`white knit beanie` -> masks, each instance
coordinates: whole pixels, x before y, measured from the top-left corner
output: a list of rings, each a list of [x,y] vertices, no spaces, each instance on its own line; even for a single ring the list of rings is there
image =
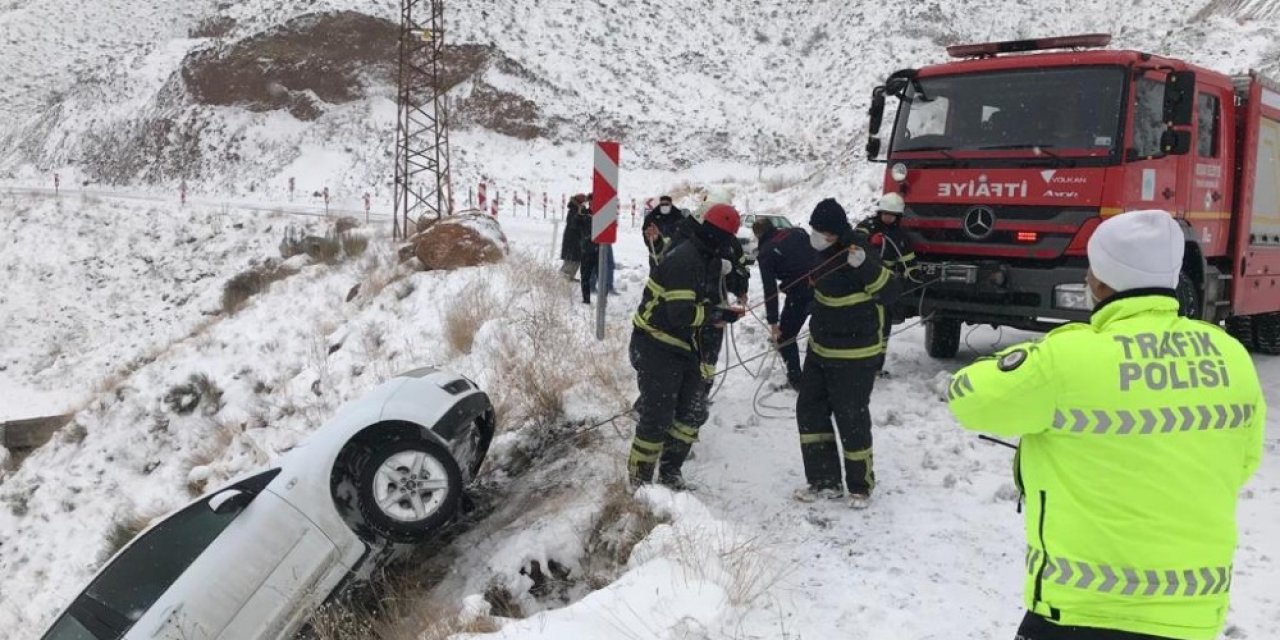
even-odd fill
[[[1176,289],[1185,249],[1185,237],[1181,228],[1168,212],[1157,210],[1145,210],[1120,214],[1101,223],[1089,241],[1087,249],[1090,270],[1097,279],[1117,292],[1150,288]]]

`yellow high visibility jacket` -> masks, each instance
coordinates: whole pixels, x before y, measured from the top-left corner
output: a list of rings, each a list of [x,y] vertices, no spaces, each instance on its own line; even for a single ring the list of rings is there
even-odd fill
[[[1119,630],[1187,640],[1215,640],[1222,629],[1228,607],[1233,557],[1237,541],[1235,514],[1238,491],[1261,462],[1266,406],[1254,366],[1246,350],[1219,327],[1177,316],[1178,301],[1161,293],[1127,292],[1103,302],[1087,324],[1070,324],[1048,334],[1042,341],[1014,346],[959,371],[952,379],[948,402],[959,422],[968,429],[1021,438],[1014,471],[1026,502],[1026,608],[1060,624]]]

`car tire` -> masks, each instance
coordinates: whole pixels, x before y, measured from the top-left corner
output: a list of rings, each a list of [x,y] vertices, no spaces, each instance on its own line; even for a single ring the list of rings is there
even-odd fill
[[[1175,292],[1176,297],[1179,303],[1179,315],[1190,318],[1197,319],[1202,319],[1202,306],[1203,292],[1191,277],[1185,272],[1181,271]]]
[[[400,440],[381,444],[371,451],[359,474],[357,486],[358,505],[366,523],[376,535],[391,542],[416,543],[426,540],[458,513],[463,490],[462,472],[446,447],[436,442],[427,440]]]
[[[961,320],[950,318],[934,318],[925,323],[925,333],[926,351],[930,357],[941,359],[949,359],[955,357],[958,351],[961,335]]]
[[[1254,329],[1254,316],[1232,316],[1227,319],[1224,324],[1227,332],[1244,346],[1251,352],[1256,352],[1257,348]]]

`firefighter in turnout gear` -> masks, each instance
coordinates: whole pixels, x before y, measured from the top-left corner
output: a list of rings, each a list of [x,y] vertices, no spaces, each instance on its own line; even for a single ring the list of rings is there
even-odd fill
[[[863,220],[857,225],[856,230],[867,236],[870,244],[877,249],[885,266],[905,281],[917,282],[917,258],[906,235],[901,231],[900,222],[905,210],[905,202],[902,196],[896,193],[887,193],[880,198],[875,214],[871,217]],[[893,307],[886,308],[888,319],[883,328],[886,350],[892,331],[892,326],[901,322],[906,318]],[[882,370],[881,374],[888,377],[888,372]]]
[[[867,236],[871,245],[876,248],[884,265],[899,276],[909,280],[915,280],[916,262],[917,258],[906,235],[901,231],[900,222],[905,210],[905,202],[902,196],[896,193],[884,194],[880,199],[874,216],[864,219],[857,225],[856,230]]]
[[[1265,405],[1257,374],[1245,348],[1216,325],[1179,316],[1175,294],[1185,250],[1184,228],[1164,211],[1142,211],[1118,215],[1101,223],[1088,243],[1088,292],[1096,303],[1090,322],[1063,325],[1040,341],[1011,347],[962,369],[952,379],[948,402],[958,421],[967,429],[1021,438],[1014,471],[1026,508],[1025,605],[1028,611],[1016,637],[1023,640],[1089,639],[1133,640],[1142,639],[1214,640],[1221,633],[1228,608],[1236,540],[1236,495],[1259,464],[1263,450]]]
[[[760,271],[766,308],[766,318],[773,342],[780,345],[778,351],[786,367],[787,384],[793,389],[798,389],[802,371],[796,338],[809,316],[813,298],[812,290],[808,282],[809,273],[817,264],[815,251],[807,234],[801,229],[777,229],[768,218],[759,218],[752,227],[759,248],[757,261]],[[785,302],[780,315],[778,301],[779,293],[785,294]],[[785,290],[779,291],[779,282]]]
[[[730,244],[728,273],[723,273],[712,302],[727,306],[731,295],[738,306],[746,306],[750,272],[740,240],[735,235]],[[705,392],[709,397],[714,387],[714,380],[725,340],[725,327],[714,324],[706,324],[700,330],[699,341],[701,348],[700,360]]]
[[[818,252],[818,266],[811,277],[815,300],[810,321],[810,342],[800,382],[796,411],[802,455],[808,487],[795,495],[798,500],[809,501],[822,497],[839,498],[845,494],[841,487],[842,466],[851,507],[866,508],[874,485],[871,422],[868,404],[884,354],[883,333],[886,306],[901,289],[896,277],[884,266],[865,235],[854,232],[842,207],[833,198],[819,202],[810,219],[812,245]]]
[[[715,205],[707,211],[703,222],[688,240],[670,249],[652,272],[633,320],[635,326],[630,345],[630,357],[637,374],[640,396],[637,404],[638,420],[628,465],[630,480],[636,485],[651,482],[656,468],[660,482],[677,489],[685,488],[681,468],[707,417],[706,398],[700,366],[699,330],[704,326],[736,322],[745,311],[739,307],[726,307],[718,302],[721,276],[731,270],[732,243],[740,225],[740,214],[729,205]]]

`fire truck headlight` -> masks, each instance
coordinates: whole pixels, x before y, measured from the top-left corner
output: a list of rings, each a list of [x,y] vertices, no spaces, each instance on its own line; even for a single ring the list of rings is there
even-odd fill
[[[1082,283],[1078,284],[1066,284],[1054,286],[1054,305],[1056,308],[1073,310],[1089,310],[1086,288],[1085,284]]]
[[[899,162],[894,164],[890,169],[890,175],[893,180],[897,182],[905,182],[908,176],[908,167],[903,163]]]

